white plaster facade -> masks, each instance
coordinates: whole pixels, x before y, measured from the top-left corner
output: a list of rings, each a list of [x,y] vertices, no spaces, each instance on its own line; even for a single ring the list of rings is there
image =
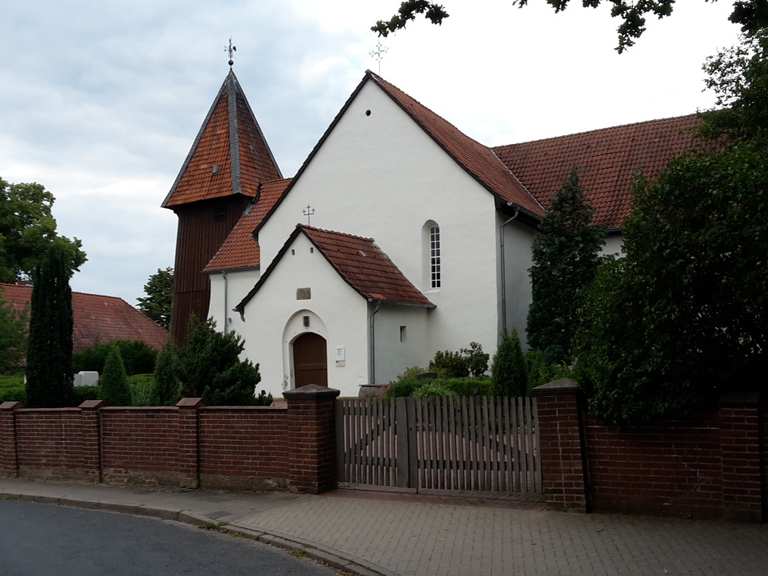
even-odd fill
[[[346,396],[357,396],[360,385],[388,383],[409,366],[426,366],[437,350],[458,350],[477,340],[491,356],[505,331],[517,330],[523,341],[531,293],[529,274],[535,230],[507,211],[499,211],[495,197],[460,166],[371,80],[365,83],[293,183],[293,187],[258,231],[261,270],[211,274],[210,314],[221,328],[225,315],[224,294],[230,309],[228,327],[245,337],[245,356],[260,365],[263,387],[276,396],[293,387],[292,340],[307,330],[323,335],[327,343],[328,384]],[[315,210],[310,224],[318,228],[371,237],[410,281],[436,306],[430,309],[371,304],[345,282],[304,235],[299,234],[240,314],[232,311],[272,263],[298,223],[306,221],[302,211],[309,203]],[[431,220],[440,227],[442,286],[438,289],[430,289],[424,224]],[[297,288],[311,288],[311,299],[297,300]],[[604,251],[618,252],[622,243],[610,238]],[[337,349],[343,349],[343,361],[339,362]],[[304,326],[304,316],[309,317],[309,327]]]
[[[317,250],[312,250],[311,242],[303,235],[298,235],[282,258],[245,309],[245,324],[241,333],[245,339],[245,356],[260,366],[262,382],[259,386],[279,398],[284,390],[293,388],[292,344],[296,337],[304,332],[314,332],[326,339],[328,375],[329,385],[342,391],[342,395],[356,395],[360,385],[368,383],[368,303],[342,279]],[[311,299],[297,300],[296,288],[311,288]],[[344,365],[337,365],[335,358],[338,347],[344,348]],[[309,326],[304,327],[304,315],[309,317]]]
[[[262,270],[268,265],[297,223],[305,221],[301,211],[309,202],[316,210],[311,222],[315,226],[373,238],[409,280],[437,306],[430,315],[427,341],[418,355],[424,365],[439,349],[459,349],[473,340],[480,342],[486,350],[494,350],[497,344],[496,215],[494,197],[460,167],[374,83],[369,81],[363,87],[283,201],[258,233]],[[425,283],[423,248],[423,226],[430,219],[440,226],[442,255],[442,288],[432,291]],[[246,306],[245,315],[248,324],[251,311]]]

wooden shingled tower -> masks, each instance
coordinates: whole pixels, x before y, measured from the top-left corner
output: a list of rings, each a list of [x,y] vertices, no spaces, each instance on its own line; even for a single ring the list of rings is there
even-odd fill
[[[174,300],[171,323],[171,334],[176,343],[184,340],[189,319],[193,314],[202,319],[207,318],[210,292],[208,276],[203,270],[241,216],[247,204],[255,198],[261,183],[281,178],[281,173],[234,72],[230,69],[162,206],[173,210],[178,217],[175,263]]]

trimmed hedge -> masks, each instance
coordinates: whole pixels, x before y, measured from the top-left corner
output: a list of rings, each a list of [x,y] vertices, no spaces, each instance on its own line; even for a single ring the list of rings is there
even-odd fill
[[[139,374],[146,374],[154,371],[156,362],[157,352],[143,342],[122,340],[109,343],[99,344],[73,354],[73,369],[75,373],[82,371],[96,371],[101,374],[104,370],[105,361],[112,347],[117,346],[120,352],[126,372],[129,376]]]

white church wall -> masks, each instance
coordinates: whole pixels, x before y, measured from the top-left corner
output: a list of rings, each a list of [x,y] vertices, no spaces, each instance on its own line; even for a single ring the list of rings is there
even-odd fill
[[[532,249],[535,232],[533,228],[517,221],[513,221],[503,226],[504,242],[504,271],[505,277],[504,288],[506,295],[505,301],[507,330],[511,333],[514,328],[520,337],[524,348],[526,344],[526,329],[528,312],[532,298],[529,271],[532,264]],[[499,213],[497,219],[497,226],[500,227],[509,216]],[[500,319],[500,334],[503,334],[503,314]],[[500,298],[499,307],[503,305]]]
[[[601,255],[612,255],[619,256],[622,254],[623,244],[623,235],[613,235],[606,238],[601,251]]]
[[[309,202],[316,211],[310,223],[318,227],[372,237],[402,271],[438,308],[431,313],[428,346],[430,354],[441,349],[457,349],[478,340],[488,352],[495,350],[497,339],[497,306],[495,209],[493,196],[463,170],[392,101],[370,80],[361,90],[292,189],[258,234],[263,269],[275,255],[297,222],[306,222],[301,211]],[[422,227],[427,220],[434,220],[441,228],[443,286],[438,290],[427,289],[423,254]]]
[[[432,356],[429,341],[429,316],[432,312],[426,309],[400,306],[382,306],[374,317],[375,376],[373,384],[388,384],[407,368],[415,366],[426,368]],[[401,327],[405,327],[403,338],[401,342]]]
[[[232,310],[243,299],[258,280],[260,275],[259,269],[232,271],[224,273],[209,274],[210,282],[209,317],[216,322],[217,329],[223,331],[225,323],[225,317],[229,319],[228,328],[244,337],[243,323],[238,313]]]
[[[298,235],[291,247],[295,254],[288,250],[257,293],[245,307],[243,331],[246,357],[260,365],[262,379],[261,388],[280,398],[284,390],[293,388],[293,370],[291,341],[302,332],[315,332],[326,338],[328,375],[328,386],[341,390],[342,396],[357,396],[359,386],[368,382],[368,369],[367,302],[342,279],[318,250],[311,251],[312,245],[304,235]],[[311,288],[311,299],[297,300],[297,288]],[[345,357],[343,365],[336,362],[336,347],[343,347]],[[304,315],[310,315],[310,328],[304,328],[302,321]]]

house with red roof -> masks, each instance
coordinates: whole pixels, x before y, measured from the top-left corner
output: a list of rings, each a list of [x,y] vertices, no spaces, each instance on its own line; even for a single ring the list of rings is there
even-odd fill
[[[119,340],[140,341],[159,351],[166,343],[169,336],[166,329],[157,324],[140,311],[122,299],[117,297],[77,292],[72,292],[73,329],[73,351],[77,352],[99,344],[104,344]],[[11,308],[20,313],[28,313],[31,304],[32,288],[31,284],[12,284],[0,283],[0,291],[5,301]]]
[[[531,291],[528,273],[533,240],[543,215],[572,169],[577,170],[597,223],[609,230],[604,252],[620,253],[622,226],[631,209],[633,180],[639,173],[653,179],[674,156],[701,145],[696,131],[699,121],[695,114],[492,148],[473,139],[397,87],[368,70],[293,178],[283,178],[234,73],[230,71],[164,204],[179,216],[176,264],[177,280],[173,325],[176,337],[191,314],[213,318],[221,330],[234,330],[245,339],[245,355],[260,366],[263,384],[273,395],[309,383],[333,386],[351,397],[364,385],[387,383],[409,366],[426,366],[437,350],[456,350],[475,340],[492,354],[503,336],[514,329],[524,338]]]

